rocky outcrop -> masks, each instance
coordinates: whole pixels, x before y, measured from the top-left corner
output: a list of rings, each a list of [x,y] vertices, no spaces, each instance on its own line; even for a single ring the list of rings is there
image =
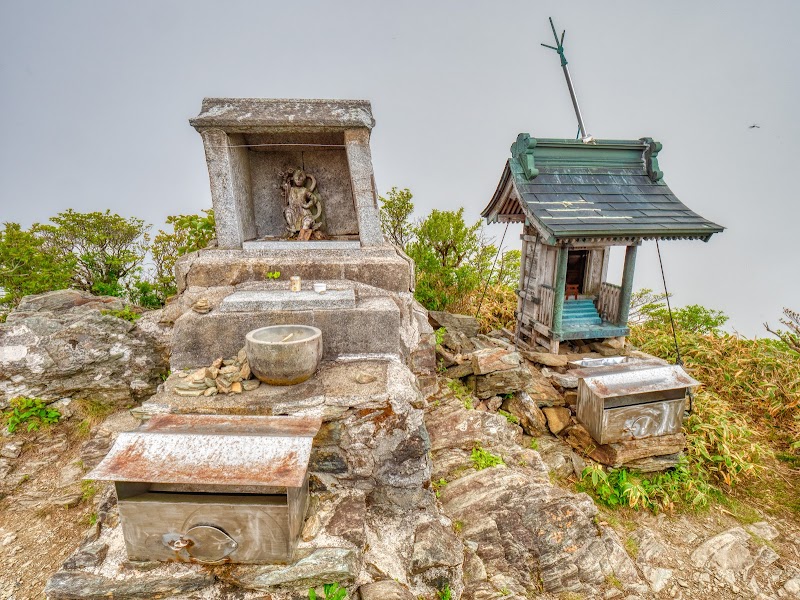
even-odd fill
[[[465,598],[495,598],[510,594],[523,598],[542,591],[595,593],[611,574],[628,586],[643,586],[640,576],[613,530],[594,524],[598,509],[587,495],[570,493],[550,484],[547,468],[536,451],[522,447],[522,430],[499,415],[465,409],[456,399],[444,398],[427,410],[426,423],[431,439],[434,479],[439,484],[441,504],[445,514],[454,522],[467,547],[474,547],[474,555],[464,560]],[[471,458],[475,448],[502,457],[504,465],[478,470],[479,464]]]
[[[146,398],[155,392],[163,374],[168,371],[164,334],[154,318],[149,317],[133,323],[110,314],[125,307],[119,298],[94,296],[88,293],[74,290],[60,290],[25,298],[0,327],[0,408],[6,408],[10,399],[21,396],[35,397],[53,401],[64,398],[87,399],[104,403],[122,404]]]

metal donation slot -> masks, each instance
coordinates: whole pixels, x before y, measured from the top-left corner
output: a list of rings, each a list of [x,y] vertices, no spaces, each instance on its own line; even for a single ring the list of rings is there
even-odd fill
[[[308,466],[313,438],[321,426],[319,418],[209,415],[165,415],[154,416],[134,431],[121,433],[105,458],[86,478],[115,482],[124,537],[129,559],[210,563],[285,563],[292,560],[308,503]]]

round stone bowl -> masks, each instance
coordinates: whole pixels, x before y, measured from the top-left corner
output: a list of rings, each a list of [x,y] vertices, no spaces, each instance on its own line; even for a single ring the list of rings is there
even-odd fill
[[[260,328],[249,332],[246,336],[245,348],[250,367],[254,375],[263,382],[273,385],[294,385],[307,380],[317,371],[322,355],[322,332],[319,328],[303,325],[277,325]]]

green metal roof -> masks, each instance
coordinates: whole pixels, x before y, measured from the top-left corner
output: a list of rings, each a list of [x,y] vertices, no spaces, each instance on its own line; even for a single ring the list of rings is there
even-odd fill
[[[650,239],[700,239],[707,241],[712,234],[721,232],[724,228],[701,217],[680,202],[663,180],[657,157],[662,145],[647,138],[639,140],[601,140],[588,144],[579,140],[537,139],[521,133],[511,148],[512,153],[494,197],[482,214],[490,222],[528,219],[536,222],[553,240],[574,239],[620,239],[627,238]]]

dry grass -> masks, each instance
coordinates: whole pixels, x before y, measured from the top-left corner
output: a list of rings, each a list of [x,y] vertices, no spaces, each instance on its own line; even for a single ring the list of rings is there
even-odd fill
[[[513,331],[515,324],[515,313],[517,306],[517,298],[513,289],[503,285],[489,285],[484,296],[482,287],[458,299],[448,308],[449,312],[477,316],[482,332],[486,333],[493,330],[507,328]]]

